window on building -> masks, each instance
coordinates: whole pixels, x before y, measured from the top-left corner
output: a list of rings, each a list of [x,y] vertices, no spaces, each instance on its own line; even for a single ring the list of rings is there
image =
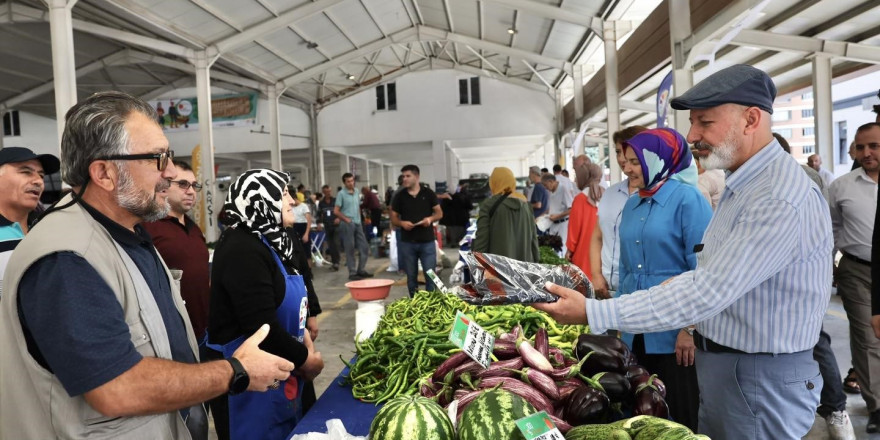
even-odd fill
[[[804,127],[802,130],[802,135],[806,137],[809,136],[814,136],[814,127]]]
[[[813,93],[812,91],[808,91],[808,92],[803,93],[801,97],[802,97],[802,100],[812,100],[813,98]]]
[[[813,154],[814,152],[814,146],[813,144],[803,145],[802,150],[803,154]]]
[[[811,118],[814,116],[813,109],[803,109],[802,108],[801,113],[802,118]]]
[[[3,117],[3,124],[4,136],[20,136],[21,134],[19,114],[18,110],[12,110],[6,112]]]
[[[787,140],[791,138],[793,133],[792,129],[788,128],[786,129],[781,129],[773,130]]]
[[[480,90],[479,77],[472,77],[470,78],[459,79],[459,103],[462,105],[480,105]]]
[[[789,110],[786,110],[782,111],[775,111],[772,115],[772,121],[787,121],[791,119],[791,111]]]
[[[376,86],[376,94],[377,110],[386,110],[393,111],[397,109],[396,104],[396,84],[392,82],[382,85]]]

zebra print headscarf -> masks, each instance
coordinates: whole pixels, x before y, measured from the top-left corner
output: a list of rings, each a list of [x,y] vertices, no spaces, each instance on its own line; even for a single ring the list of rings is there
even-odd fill
[[[282,224],[283,194],[286,186],[290,179],[289,174],[269,169],[251,169],[239,176],[231,186],[225,200],[224,210],[229,227],[246,230],[259,237],[265,237],[272,247],[286,264],[291,265],[295,262],[294,258],[293,243]]]

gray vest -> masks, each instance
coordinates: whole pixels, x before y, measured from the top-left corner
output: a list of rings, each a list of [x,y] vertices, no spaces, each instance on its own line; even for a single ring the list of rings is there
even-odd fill
[[[26,270],[43,256],[62,251],[74,252],[88,262],[115,293],[129,328],[131,341],[137,351],[145,357],[171,359],[170,344],[159,309],[143,277],[130,258],[111,237],[109,233],[77,203],[70,207],[50,214],[37,225],[17,247],[9,263],[3,282],[4,297],[0,303],[0,384],[0,438],[9,439],[141,439],[190,439],[190,435],[178,411],[154,415],[127,417],[106,417],[92,408],[81,395],[71,398],[55,376],[40,366],[29,354],[16,307],[19,283]],[[179,274],[176,278],[166,269],[174,301],[187,330],[188,341],[197,360],[197,343],[179,289]],[[67,195],[60,203],[71,200]]]

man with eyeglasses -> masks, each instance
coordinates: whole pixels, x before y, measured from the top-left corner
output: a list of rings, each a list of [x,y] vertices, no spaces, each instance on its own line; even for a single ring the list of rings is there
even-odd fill
[[[0,438],[96,438],[186,439],[207,437],[207,432],[189,428],[187,421],[206,417],[201,403],[226,392],[263,391],[289,377],[294,365],[286,360],[259,350],[258,344],[268,335],[269,325],[264,325],[228,359],[199,363],[197,344],[176,280],[155,249],[141,222],[163,219],[169,211],[167,190],[178,173],[154,108],[142,100],[119,92],[101,92],[79,102],[67,112],[61,143],[62,176],[73,191],[48,210],[17,247],[7,268],[0,316]]]
[[[861,393],[870,414],[866,428],[869,433],[880,432],[880,374],[880,341],[875,336],[871,325],[872,245],[880,172],[880,124],[874,122],[861,125],[856,131],[854,145],[855,155],[862,167],[854,170],[833,181],[828,189],[828,202],[830,207],[835,249],[843,254],[835,274],[835,280],[849,321],[851,354]]]
[[[166,191],[169,210],[168,216],[157,221],[144,223],[143,226],[149,234],[156,248],[168,267],[172,270],[182,271],[180,282],[181,292],[196,338],[200,345],[200,354],[207,326],[208,318],[210,290],[209,281],[209,253],[204,236],[199,226],[187,215],[194,207],[197,193],[203,188],[198,182],[190,165],[185,162],[175,161],[174,165],[178,172],[176,180],[172,180],[169,187]]]

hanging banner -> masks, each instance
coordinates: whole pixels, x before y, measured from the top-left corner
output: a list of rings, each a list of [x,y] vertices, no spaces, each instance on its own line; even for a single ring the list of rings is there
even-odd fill
[[[252,125],[256,124],[256,113],[258,94],[247,94],[223,95],[213,98],[211,103],[212,113],[213,127],[226,127]],[[197,130],[198,118],[198,108],[197,97],[189,98],[171,98],[149,101],[150,105],[156,109],[158,116],[158,122],[165,131]]]
[[[669,107],[670,96],[672,84],[672,72],[670,71],[664,78],[659,85],[656,105],[657,113],[657,127],[662,128],[667,127],[667,115]]]

